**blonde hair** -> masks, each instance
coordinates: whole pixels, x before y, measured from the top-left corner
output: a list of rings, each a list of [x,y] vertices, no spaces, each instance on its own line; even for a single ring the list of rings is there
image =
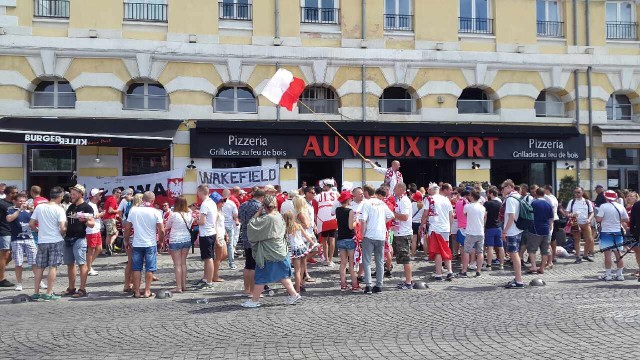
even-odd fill
[[[139,206],[142,202],[143,198],[143,194],[141,193],[134,195],[132,202],[132,207]]]
[[[306,200],[303,196],[299,195],[298,195],[294,197],[293,201],[294,207],[297,213],[299,214],[301,213],[306,215],[307,213],[307,207],[309,206]]]
[[[286,225],[286,233],[289,234],[294,234],[298,231],[301,230],[301,225],[296,222],[294,214],[290,211],[288,211],[282,215]]]

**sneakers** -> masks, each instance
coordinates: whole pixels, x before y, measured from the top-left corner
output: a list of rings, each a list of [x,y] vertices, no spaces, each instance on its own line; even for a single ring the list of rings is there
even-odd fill
[[[492,269],[492,265],[490,265],[484,264],[482,268],[483,271],[491,271]]]
[[[372,294],[372,290],[370,286],[365,286],[364,291],[363,293],[366,294]]]
[[[372,289],[372,293],[381,293],[382,291],[382,289],[380,287],[376,286],[375,285]]]
[[[242,307],[247,308],[257,308],[261,306],[262,305],[258,302],[254,302],[253,300],[247,300],[241,304]]]
[[[302,299],[302,296],[299,294],[295,295],[297,296],[287,296],[287,298],[285,300],[285,304],[290,305],[294,305],[294,304]]]
[[[492,261],[492,265],[498,265],[500,264],[500,260],[498,259],[493,259]]]
[[[499,264],[499,270],[504,270],[504,265],[503,264]]]
[[[23,287],[22,284],[18,283],[15,288],[15,291],[23,291]]]
[[[306,261],[311,264],[316,264],[317,262],[318,261],[313,258],[310,258]]]
[[[614,279],[611,276],[611,275],[604,274],[599,276],[599,279],[605,281],[611,281]]]
[[[459,272],[457,275],[458,278],[468,278],[468,276],[466,272]]]
[[[455,276],[454,273],[448,273],[445,280],[447,281],[451,281],[453,280]]]
[[[399,290],[412,290],[413,288],[413,284],[409,284],[402,282],[404,283],[398,284],[396,288]]]
[[[335,263],[331,261],[330,262],[329,261],[327,265],[329,268],[333,268],[335,267]]]
[[[442,276],[437,275],[433,277],[433,280],[437,282],[439,282],[443,281],[443,280]]]
[[[232,270],[237,270],[237,266],[235,264],[231,264],[230,266],[229,264],[229,268]]]
[[[618,275],[613,279],[616,281],[623,281],[625,280],[623,275]]]
[[[34,301],[39,301],[41,297],[41,295],[39,294],[35,294],[35,293],[31,295],[31,300]]]
[[[515,279],[506,284],[504,287],[507,289],[520,289],[524,288],[524,283],[519,283],[515,281]]]
[[[199,279],[199,280],[193,283],[192,282],[192,286],[196,287],[201,285],[201,284],[206,282],[202,279]]]
[[[47,285],[48,284],[44,283],[44,281],[41,281],[40,284],[40,288],[41,290],[45,290],[47,289]]]
[[[88,273],[89,276],[97,276],[98,274],[98,272],[93,269],[90,269]]]
[[[203,281],[197,286],[196,285],[196,290],[210,290],[214,289],[214,285]]]
[[[585,256],[581,259],[591,262],[594,262],[594,260],[592,256]]]
[[[582,263],[582,258],[578,257],[576,257],[575,264],[579,264]]]
[[[481,273],[480,272],[476,272],[476,273],[475,277],[478,278],[476,277],[481,277]]]
[[[38,300],[47,301],[56,301],[61,299],[61,296],[57,295],[54,293],[50,294],[44,294],[40,295],[40,299]]]
[[[477,265],[475,264],[469,264],[468,269],[471,270],[475,270],[477,269]]]
[[[16,285],[12,283],[6,279],[0,281],[0,287],[12,287]]]

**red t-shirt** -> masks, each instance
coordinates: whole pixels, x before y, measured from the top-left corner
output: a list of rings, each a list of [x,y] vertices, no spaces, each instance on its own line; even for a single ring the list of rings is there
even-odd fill
[[[39,205],[43,203],[47,203],[48,201],[49,200],[43,197],[39,196],[33,199],[33,203],[34,209]]]
[[[103,218],[104,219],[115,219],[117,215],[117,212],[113,214],[109,213],[109,209],[113,209],[113,210],[117,211],[118,207],[118,205],[114,197],[115,196],[107,196],[104,204],[104,208],[105,212]]]
[[[276,197],[278,211],[282,210],[281,209],[282,204],[287,200],[287,197],[283,194],[278,194]]]

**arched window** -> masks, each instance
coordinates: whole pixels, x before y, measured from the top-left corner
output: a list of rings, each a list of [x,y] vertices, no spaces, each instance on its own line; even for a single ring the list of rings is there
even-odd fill
[[[68,81],[60,79],[41,81],[36,87],[33,93],[32,100],[32,107],[43,108],[75,108],[76,94]]]
[[[412,114],[416,112],[416,101],[407,89],[400,87],[389,87],[384,90],[382,95],[379,100],[379,112],[382,114]]]
[[[132,110],[168,110],[168,96],[166,91],[161,84],[153,82],[138,82],[130,85],[126,92],[125,99],[124,108]]]
[[[252,90],[247,87],[237,86],[225,86],[220,89],[214,100],[214,111],[217,112],[242,113],[257,113],[257,102]]]
[[[458,112],[460,114],[489,114],[493,113],[493,100],[490,100],[489,96],[483,89],[477,88],[465,88],[462,92],[457,102]]]
[[[299,106],[299,113],[304,114],[313,113],[307,108],[308,107],[316,113],[333,114],[338,114],[339,102],[338,97],[332,89],[324,86],[308,86],[302,94],[300,99],[306,106],[303,105]]]
[[[534,105],[537,117],[564,117],[565,115],[564,103],[562,101],[558,96],[543,89],[536,100]]]
[[[632,106],[629,99],[626,95],[618,94],[612,94],[606,104],[607,118],[609,120],[632,120]]]

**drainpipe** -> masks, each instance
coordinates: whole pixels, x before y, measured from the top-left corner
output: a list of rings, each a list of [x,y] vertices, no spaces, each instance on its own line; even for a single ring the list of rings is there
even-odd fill
[[[366,66],[364,63],[362,66],[362,91],[361,95],[362,107],[362,122],[366,122],[366,70]],[[366,182],[366,166],[364,162],[365,161],[361,161],[362,180],[363,186]],[[365,0],[363,0],[363,10],[364,6]],[[364,38],[364,31],[363,36]],[[364,15],[364,9],[363,12]]]
[[[576,69],[574,73],[575,105],[575,115],[576,119],[575,123],[578,133],[580,130],[580,110],[579,97],[580,99],[579,92],[579,71]],[[576,160],[575,166],[577,170],[577,177],[576,179],[579,186],[581,180],[580,161]]]
[[[363,41],[366,40],[366,0],[362,0],[361,12],[362,22],[362,28],[361,26],[362,32],[362,39]]]
[[[586,24],[586,46],[590,46],[590,1],[586,0],[585,12]]]
[[[578,45],[577,23],[577,0],[573,0],[573,9],[572,13],[573,17],[573,45],[576,46]]]
[[[593,190],[594,185],[594,156],[593,133],[593,128],[592,89],[592,78],[591,74],[592,72],[592,68],[590,65],[587,69],[587,78],[588,94],[587,93],[588,100],[588,118],[589,136],[589,140],[590,172],[590,191]]]
[[[275,38],[278,39],[280,38],[279,19],[279,0],[275,0]]]

